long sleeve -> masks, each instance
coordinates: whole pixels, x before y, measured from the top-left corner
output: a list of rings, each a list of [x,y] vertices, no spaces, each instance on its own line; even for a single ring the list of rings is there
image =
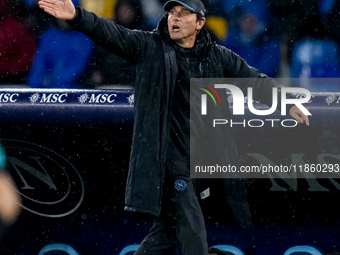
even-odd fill
[[[143,57],[145,47],[148,42],[148,38],[150,38],[150,33],[137,30],[131,30],[117,24],[113,21],[99,17],[93,13],[89,12],[82,8],[77,7],[76,9],[77,13],[76,18],[72,21],[67,22],[71,25],[72,29],[79,31],[90,37],[95,43],[111,52],[124,58],[134,63]]]

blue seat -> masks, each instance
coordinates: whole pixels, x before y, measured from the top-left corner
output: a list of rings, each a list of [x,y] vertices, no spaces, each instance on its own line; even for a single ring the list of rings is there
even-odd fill
[[[79,254],[75,249],[70,246],[66,244],[50,244],[45,246],[39,251],[38,255],[79,255]]]
[[[235,255],[244,255],[244,253],[238,248],[234,246],[230,245],[215,245],[212,247],[219,249],[223,251],[226,251],[231,253]]]
[[[311,246],[303,245],[298,245],[290,248],[283,254],[286,255],[322,255],[322,253],[318,250],[315,248]]]
[[[119,254],[120,255],[128,255],[132,254],[138,249],[139,245],[135,244],[136,245],[130,245],[125,247]]]

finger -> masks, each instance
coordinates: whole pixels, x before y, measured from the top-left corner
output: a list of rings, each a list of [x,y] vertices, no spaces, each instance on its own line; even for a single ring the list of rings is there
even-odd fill
[[[55,4],[61,1],[57,0],[41,0],[37,3],[41,2],[44,3]]]
[[[309,120],[308,116],[304,115],[302,117],[307,126],[309,126]]]
[[[295,111],[292,115],[293,118],[299,123],[303,123],[304,122],[303,118],[301,118]]]
[[[47,4],[39,4],[39,6],[41,9],[45,9],[49,8],[52,9],[53,5]]]
[[[307,126],[309,126],[309,121],[308,116],[307,116],[301,112],[300,111],[298,112],[294,112],[292,116],[299,122],[297,123],[303,124],[301,123],[306,123]]]
[[[39,2],[38,4],[41,9],[46,9],[47,8],[52,9],[56,6],[54,4],[45,2]]]
[[[46,8],[42,8],[45,12],[55,17],[56,15],[56,13],[52,8],[48,7],[44,7]]]
[[[308,116],[303,113],[304,112],[299,111],[298,110],[297,115],[301,121],[300,123],[306,123],[307,126],[309,126],[309,121]]]
[[[53,0],[42,0],[38,2],[38,5],[41,7],[47,8],[45,7],[52,8],[57,8],[61,6],[63,6],[63,1]]]

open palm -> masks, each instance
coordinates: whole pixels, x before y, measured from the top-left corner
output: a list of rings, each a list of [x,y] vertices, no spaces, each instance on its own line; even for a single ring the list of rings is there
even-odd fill
[[[72,20],[75,16],[75,8],[71,0],[40,0],[38,3],[39,7],[45,11],[47,13],[59,19]]]

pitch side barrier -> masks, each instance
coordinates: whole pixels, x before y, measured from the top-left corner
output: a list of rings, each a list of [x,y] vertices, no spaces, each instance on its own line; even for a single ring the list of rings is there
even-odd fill
[[[37,254],[41,248],[50,243],[61,243],[70,245],[81,254],[118,254],[126,246],[140,243],[149,230],[153,220],[145,215],[133,214],[124,211],[124,193],[129,161],[133,123],[134,91],[130,89],[108,90],[10,89],[0,89],[0,138],[7,155],[7,169],[12,175],[22,199],[22,212],[17,222],[7,230],[0,249],[0,254]],[[340,120],[339,115],[340,93],[314,93],[306,106],[311,113],[309,126],[284,127],[281,121],[288,118],[276,111],[270,116],[254,116],[246,108],[244,117],[235,116],[234,126],[241,165],[250,167],[271,165],[277,166],[301,165],[311,170],[295,176],[282,172],[265,173],[262,178],[247,178],[245,182],[254,225],[253,230],[244,230],[234,227],[231,235],[230,226],[219,218],[219,202],[209,195],[202,201],[202,207],[207,217],[208,236],[210,245],[221,244],[232,244],[249,254],[282,254],[290,247],[301,244],[311,244],[323,250],[338,248],[340,205],[338,201],[340,193],[340,181],[336,175],[328,178],[319,178],[313,169],[324,165],[336,167],[340,162]],[[259,110],[265,105],[254,103]],[[292,125],[287,121],[284,125]]]

